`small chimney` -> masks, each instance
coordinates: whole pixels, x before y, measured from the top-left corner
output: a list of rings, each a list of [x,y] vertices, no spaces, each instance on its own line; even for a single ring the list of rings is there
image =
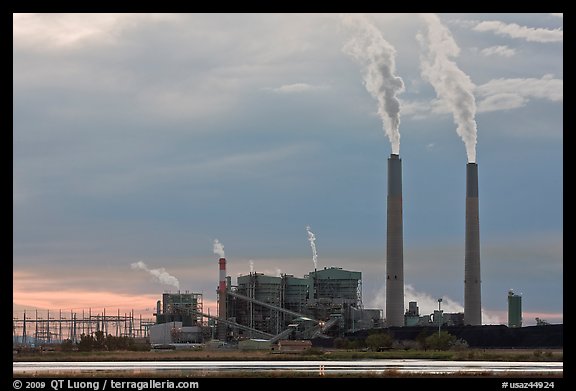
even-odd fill
[[[226,296],[227,292],[226,283],[226,258],[219,258],[219,275],[218,298],[218,317],[221,319],[227,319]],[[220,321],[218,324],[218,338],[223,342],[226,338],[226,325]]]

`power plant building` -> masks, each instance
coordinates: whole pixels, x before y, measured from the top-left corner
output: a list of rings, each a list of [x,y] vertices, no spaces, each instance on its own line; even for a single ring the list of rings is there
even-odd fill
[[[252,272],[246,275],[239,275],[235,286],[226,272],[226,258],[219,258],[219,281],[217,289],[217,313],[212,315],[203,312],[201,294],[164,294],[162,303],[158,302],[156,331],[151,329],[151,335],[164,336],[171,330],[172,339],[189,342],[202,340],[202,320],[207,318],[211,336],[221,341],[251,339],[264,339],[272,344],[284,339],[312,339],[317,337],[342,335],[346,332],[387,326],[394,327],[431,325],[434,321],[449,325],[481,325],[481,308],[478,191],[478,172],[476,163],[468,163],[466,171],[466,197],[465,288],[464,313],[444,314],[439,311],[433,315],[420,316],[416,302],[410,302],[406,314],[404,304],[402,175],[401,158],[396,154],[391,154],[388,163],[386,276],[386,315],[384,320],[381,309],[363,309],[362,296],[362,272],[332,267],[312,271],[302,277],[286,274],[275,276]],[[521,324],[521,315],[514,315],[521,310],[519,300],[512,295],[509,300],[511,310],[509,323],[513,328]]]
[[[157,304],[157,310],[155,314],[157,318],[157,323],[182,322],[184,326],[191,326],[201,323],[201,316],[197,313],[202,312],[203,301],[202,298],[202,294],[196,293],[189,293],[188,291],[184,293],[164,293],[162,297],[162,302],[158,301]]]
[[[281,314],[269,307],[263,307],[259,308],[253,301],[246,301],[235,298],[232,299],[228,316],[234,317],[236,322],[247,325],[252,328],[277,334],[282,330],[283,323]],[[237,279],[237,285],[236,292],[242,295],[280,308],[283,304],[282,277],[269,276],[259,273],[250,273],[249,275],[239,276]]]
[[[279,276],[271,276],[260,273],[253,273],[238,276],[236,286],[227,286],[226,320],[230,322],[228,330],[240,338],[256,338],[255,331],[275,336],[292,329],[294,333],[299,332],[301,337],[312,337],[324,332],[339,333],[352,329],[371,328],[381,325],[381,310],[367,310],[362,308],[362,272],[351,271],[336,267],[331,267],[310,272],[302,278],[287,274]]]
[[[156,324],[149,326],[150,343],[153,345],[161,345],[183,343],[200,343],[204,340],[202,319],[203,303],[202,294],[196,293],[190,293],[187,291],[184,293],[164,293],[162,297],[162,301],[158,301],[155,314],[156,318]]]

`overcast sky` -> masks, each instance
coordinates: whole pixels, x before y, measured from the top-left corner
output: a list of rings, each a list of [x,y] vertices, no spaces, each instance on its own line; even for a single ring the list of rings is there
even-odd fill
[[[363,272],[363,306],[384,308],[387,160],[392,150],[387,124],[367,78],[368,54],[386,49],[392,76],[403,84],[389,96],[399,102],[399,149],[403,167],[404,246],[406,301],[417,299],[422,313],[431,313],[442,296],[447,310],[462,311],[464,268],[465,171],[469,156],[453,113],[453,105],[474,104],[476,132],[475,159],[479,168],[479,191],[483,322],[506,323],[508,289],[523,295],[524,324],[534,324],[536,315],[556,324],[563,321],[563,14],[439,14],[437,18],[412,14],[371,14],[351,17],[334,14],[14,14],[13,21],[13,308],[83,309],[107,306],[150,314],[163,291],[203,292],[207,307],[215,301],[219,267],[212,243],[216,238],[223,244],[231,277],[250,272],[250,260],[257,272],[302,276],[314,268],[306,226],[315,234],[319,268],[333,266]],[[434,82],[430,69],[441,64],[436,82],[467,90],[455,101]]]

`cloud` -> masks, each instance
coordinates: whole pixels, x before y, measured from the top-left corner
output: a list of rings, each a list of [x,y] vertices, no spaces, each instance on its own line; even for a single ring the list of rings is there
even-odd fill
[[[96,314],[98,309],[106,308],[108,312],[115,313],[118,309],[123,313],[135,310],[135,313],[141,313],[145,316],[151,317],[154,304],[160,297],[160,295],[124,294],[120,294],[116,292],[95,292],[87,290],[80,289],[64,292],[51,292],[23,290],[24,291],[14,291],[14,295],[18,297],[14,303],[21,310],[33,308],[41,308],[55,311],[60,310],[80,310],[85,309],[87,313],[89,308],[93,309]]]
[[[226,241],[230,273],[248,272],[248,257],[256,260],[257,270],[283,271],[300,277],[314,268],[302,228],[307,221],[323,233],[322,263],[363,271],[365,299],[373,297],[385,248],[380,239],[385,235],[385,206],[377,196],[385,186],[386,159],[373,103],[358,80],[357,68],[340,50],[347,37],[337,14],[182,14],[165,16],[142,14],[16,14],[13,27],[14,207],[14,301],[32,304],[36,299],[53,308],[104,305],[111,308],[122,301],[135,303],[139,295],[148,297],[142,305],[153,306],[166,287],[151,282],[146,272],[127,269],[133,261],[155,259],[179,280],[182,289],[205,293],[204,301],[216,298],[217,258],[210,251],[213,237]],[[408,84],[401,108],[403,116],[440,119],[429,123],[406,122],[409,147],[422,149],[430,143],[448,159],[453,152],[444,135],[452,140],[447,109],[420,76],[414,34],[422,23],[415,15],[375,14],[369,16],[398,50],[397,65],[406,80],[417,80],[421,84]],[[478,84],[503,77],[540,79],[547,72],[562,78],[562,45],[546,45],[545,51],[529,52],[530,45],[516,46],[500,36],[470,31],[483,19],[497,19],[480,15],[470,28],[454,28],[456,41],[462,40],[462,60]],[[506,176],[511,187],[528,172],[558,173],[559,139],[542,152],[544,165],[534,163],[537,143],[505,144],[510,141],[494,129],[485,133],[485,154],[511,170]],[[522,181],[495,208],[490,216],[499,216],[512,200],[519,200],[510,215],[530,216],[539,225],[541,205],[559,205],[562,175],[546,175],[546,193],[524,191]],[[532,130],[504,122],[525,120],[539,127],[561,128],[560,102],[535,110],[514,111],[501,120],[502,131],[523,134]],[[537,98],[502,87],[488,94],[476,97],[493,110],[525,105]],[[406,180],[417,187],[434,177],[427,152],[413,155],[413,169]],[[455,273],[453,291],[436,292],[431,282],[413,280],[413,286],[434,295],[442,293],[461,301],[461,273]],[[447,196],[435,187],[426,190],[442,198],[420,199],[414,187],[412,207],[435,211]],[[520,260],[509,263],[525,273],[519,278],[514,272],[506,275],[517,289],[534,290],[534,284],[521,284],[535,272]],[[480,49],[505,44],[517,50],[516,57],[481,57]],[[535,227],[508,219],[497,229],[527,232]],[[562,19],[546,14],[529,19],[543,21],[548,28],[562,27]],[[460,235],[462,231],[445,223],[429,235]],[[459,228],[459,208],[449,208],[445,218]],[[454,270],[461,252],[449,251],[441,258],[454,260],[444,270]],[[424,262],[414,265],[414,277],[435,271]],[[557,206],[544,227],[563,225]],[[513,159],[490,151],[496,143],[514,153]],[[405,225],[417,233],[413,245],[424,239],[422,224]],[[37,278],[19,278],[16,272],[24,267],[36,272]],[[505,308],[501,297],[482,303],[489,308]],[[539,300],[557,306],[559,290]],[[495,174],[484,189],[499,185],[502,179]],[[562,275],[556,272],[547,279],[557,287]],[[470,41],[470,33],[491,43]],[[93,293],[89,302],[81,303],[83,293]],[[549,290],[543,281],[537,291]],[[489,112],[482,120],[495,118]]]
[[[539,99],[548,100],[554,102],[563,102],[563,79],[555,79],[553,75],[548,74],[538,78],[506,78],[493,79],[486,83],[475,88],[475,94],[478,98],[478,112],[486,112],[510,110],[526,106],[532,99]],[[427,119],[435,115],[444,115],[450,113],[450,109],[442,100],[436,99],[427,100],[402,101],[402,114],[417,120]]]
[[[528,100],[524,97],[520,95],[513,93],[496,93],[496,94],[488,96],[479,102],[478,109],[479,112],[486,112],[508,110],[519,108],[525,106]]]
[[[524,39],[530,42],[540,42],[544,43],[549,42],[563,42],[563,31],[561,28],[555,29],[535,28],[523,26],[513,23],[508,24],[498,21],[484,21],[477,24],[472,30],[483,32],[492,31],[498,35],[507,36],[514,38]]]
[[[553,78],[553,75],[548,74],[539,79],[535,78],[528,78],[494,79],[476,88],[476,94],[482,98],[479,103],[479,111],[484,112],[503,110],[508,110],[524,106],[532,99],[543,99],[555,102],[563,102],[563,80]]]
[[[294,83],[292,84],[286,84],[279,87],[274,88],[270,88],[269,90],[277,93],[285,94],[299,93],[312,91],[321,90],[326,88],[326,86],[314,85],[306,83]]]
[[[463,19],[457,18],[455,19],[448,19],[447,18],[446,23],[452,25],[462,28],[470,29],[472,28],[479,23],[480,23],[480,20],[474,19]]]
[[[438,98],[434,98],[429,100],[420,100],[406,101],[402,100],[402,115],[405,115],[414,119],[425,119],[429,118],[433,115],[444,115],[452,113],[447,103],[443,100]]]
[[[176,160],[159,165],[149,162],[141,166],[125,165],[120,164],[129,154],[120,149],[116,151],[110,150],[106,156],[98,156],[98,150],[83,150],[84,158],[89,158],[93,165],[84,167],[68,164],[69,161],[79,161],[83,158],[74,152],[69,152],[66,159],[56,159],[38,154],[38,157],[29,159],[25,169],[29,172],[27,179],[19,179],[13,193],[13,197],[17,202],[16,206],[24,206],[38,201],[40,197],[65,191],[76,196],[122,196],[153,188],[160,183],[165,186],[179,182],[181,177],[187,177],[197,183],[207,183],[215,179],[226,180],[233,178],[245,178],[264,177],[272,179],[276,168],[284,162],[293,160],[314,147],[308,145],[288,145],[263,150],[230,152],[222,155],[205,155],[196,150],[194,157],[186,160]],[[59,182],[59,188],[53,187],[39,191],[35,184],[45,176],[43,169],[49,168],[51,172],[59,173],[53,179]],[[92,178],[85,178],[77,175],[83,168],[92,170]]]
[[[23,45],[43,50],[54,49],[73,49],[87,43],[101,43],[110,44],[116,42],[118,37],[118,32],[125,28],[144,22],[170,20],[178,16],[174,14],[120,14],[108,13],[86,14],[69,13],[61,14],[56,13],[52,14],[42,13],[38,14],[30,13],[15,13],[13,17],[13,40],[16,45]]]
[[[515,55],[516,54],[516,50],[508,47],[509,46],[504,45],[502,46],[494,46],[486,48],[481,50],[481,54],[485,56],[499,55],[500,56],[507,57],[511,57]]]
[[[43,267],[18,267],[13,274],[13,302],[20,307],[19,311],[35,307],[53,310],[88,309],[105,308],[115,313],[118,308],[123,312],[133,310],[137,313],[142,313],[144,318],[151,317],[156,301],[162,298],[162,292],[176,292],[170,285],[161,286],[150,283],[150,279],[140,276],[135,272],[126,271],[126,261],[109,262],[110,257],[87,256],[92,266],[86,266],[78,261],[67,266],[59,265],[57,261],[44,260]],[[200,263],[199,258],[178,259],[166,257],[162,260],[170,265],[170,271],[182,277],[180,285],[189,291],[203,294],[205,312],[210,305],[212,312],[217,308],[211,304],[217,299],[212,291],[213,280],[217,282],[217,261]],[[82,256],[75,256],[79,260]]]

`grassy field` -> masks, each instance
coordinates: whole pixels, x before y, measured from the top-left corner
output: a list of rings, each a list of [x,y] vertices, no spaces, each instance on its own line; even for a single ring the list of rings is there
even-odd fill
[[[134,352],[127,351],[79,352],[40,352],[30,353],[22,352],[13,355],[13,361],[159,361],[163,360],[174,361],[216,361],[261,360],[265,361],[286,360],[345,360],[368,359],[428,359],[466,361],[476,360],[493,361],[563,361],[563,349],[544,349],[540,350],[524,349],[469,349],[454,351],[395,350],[380,352],[341,350],[324,350],[312,349],[306,352],[292,353],[274,353],[267,351],[244,351],[223,349],[221,350],[204,350],[200,351],[186,350],[177,350]]]

